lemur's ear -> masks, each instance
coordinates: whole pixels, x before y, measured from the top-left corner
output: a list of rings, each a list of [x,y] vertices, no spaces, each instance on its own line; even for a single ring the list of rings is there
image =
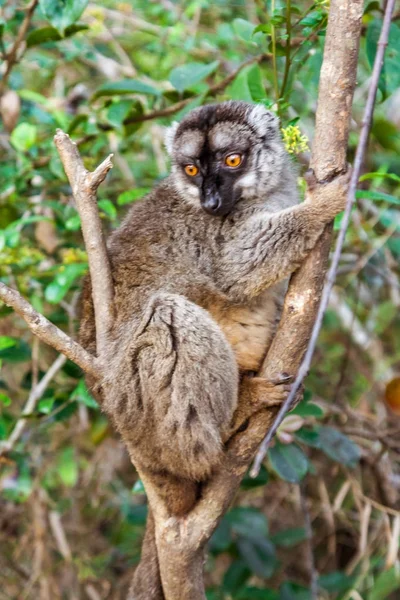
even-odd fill
[[[164,141],[168,153],[171,157],[172,153],[173,146],[175,135],[179,124],[176,120],[171,124],[172,125],[166,129]]]
[[[248,115],[248,119],[252,126],[256,129],[260,136],[274,136],[279,134],[279,128],[280,122],[278,117],[272,112],[268,110],[261,104],[258,104],[251,108]]]

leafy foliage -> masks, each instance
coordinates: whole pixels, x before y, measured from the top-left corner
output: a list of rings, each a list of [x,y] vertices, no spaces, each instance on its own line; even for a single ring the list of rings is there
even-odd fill
[[[115,153],[115,166],[102,190],[99,206],[106,231],[118,226],[126,210],[169,171],[163,147],[163,128],[195,106],[214,100],[234,99],[261,102],[279,114],[287,147],[299,164],[299,187],[304,190],[303,169],[308,163],[307,141],[312,135],[328,8],[326,0],[257,2],[194,0],[190,2],[88,2],[84,0],[40,0],[10,73],[0,107],[3,128],[0,137],[0,279],[17,289],[52,322],[69,331],[77,331],[77,296],[88,261],[81,241],[79,217],[51,138],[58,126],[69,132],[91,169],[111,151]],[[394,509],[399,509],[398,419],[400,400],[397,372],[400,358],[399,283],[400,237],[399,18],[392,23],[368,154],[339,275],[338,287],[325,323],[304,399],[283,423],[263,469],[254,481],[247,475],[232,509],[223,519],[211,540],[207,571],[209,600],[306,600],[311,599],[309,551],[311,543],[321,599],[349,600],[353,591],[369,600],[396,598],[400,585],[394,549],[399,546]],[[147,509],[144,492],[119,442],[84,384],[78,367],[66,360],[28,412],[22,433],[1,457],[0,566],[3,593],[8,597],[31,597],[47,587],[51,597],[68,596],[72,584],[75,596],[123,598],[132,565],[138,560]],[[0,440],[9,443],[31,391],[57,358],[54,352],[33,340],[22,321],[0,305]],[[366,3],[349,155],[353,155],[382,20],[379,2]],[[0,49],[7,59],[26,15],[24,2],[0,2]],[[312,521],[313,537],[307,535],[305,505]],[[367,524],[365,506],[373,506]],[[365,545],[360,553],[360,528]]]

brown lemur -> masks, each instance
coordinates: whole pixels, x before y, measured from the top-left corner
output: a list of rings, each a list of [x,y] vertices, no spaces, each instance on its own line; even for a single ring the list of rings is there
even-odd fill
[[[239,391],[250,403],[261,396],[266,405],[281,402],[287,394],[287,386],[248,376],[259,369],[276,329],[289,275],[296,270],[317,241],[325,226],[344,208],[346,185],[343,177],[337,179],[329,204],[307,200],[299,204],[295,173],[281,140],[278,118],[260,105],[229,101],[195,109],[168,130],[166,145],[172,161],[172,172],[144,199],[134,204],[121,225],[110,237],[108,244],[115,290],[115,321],[109,340],[107,370],[98,394],[103,409],[121,434],[138,469],[160,478],[160,489],[172,514],[183,514],[191,508],[196,496],[197,484],[209,476],[222,457],[223,443],[252,411],[260,410],[260,404],[236,413]],[[95,326],[88,281],[84,289],[80,341],[95,354]],[[131,598],[163,598],[159,589],[135,589],[135,579]],[[187,491],[176,498],[170,491],[185,482]]]

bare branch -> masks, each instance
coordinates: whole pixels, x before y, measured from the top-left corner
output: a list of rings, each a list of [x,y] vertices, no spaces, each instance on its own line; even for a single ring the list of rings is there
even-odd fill
[[[0,82],[0,97],[4,92],[7,85],[8,79],[14,66],[19,58],[18,55],[19,49],[25,38],[25,36],[29,28],[33,14],[38,4],[39,0],[32,0],[26,10],[26,14],[13,45],[5,58],[5,71]]]
[[[83,371],[97,378],[101,378],[101,370],[99,365],[94,356],[85,351],[81,346],[61,330],[33,308],[19,293],[0,282],[0,298],[6,305],[10,307],[25,320],[30,330],[42,341],[51,346],[81,367]]]
[[[67,360],[66,356],[61,354],[57,358],[39,382],[33,387],[23,410],[22,415],[17,421],[8,439],[0,444],[0,456],[5,452],[9,452],[21,436],[27,422],[26,416],[32,414],[38,401],[43,395],[51,381]]]
[[[81,226],[88,257],[96,324],[96,340],[97,354],[100,355],[107,342],[107,335],[111,328],[113,317],[113,301],[114,291],[110,264],[97,205],[96,193],[99,185],[105,178],[108,172],[112,168],[111,155],[91,174],[86,170],[76,145],[71,140],[69,136],[60,130],[57,130],[54,140],[63,165],[71,186],[81,220]]]
[[[297,364],[301,361],[296,378],[289,396],[281,408],[274,423],[264,440],[257,454],[252,471],[253,477],[257,474],[270,442],[289,409],[294,398],[309,370],[325,312],[329,302],[329,298],[335,279],[346,232],[349,223],[357,185],[367,145],[381,69],[388,40],[390,26],[395,0],[388,0],[374,64],[373,71],[351,178],[348,193],[347,206],[342,220],[337,242],[318,310],[316,302],[311,331],[302,338],[309,341],[304,357],[300,353],[288,362]],[[339,34],[333,41],[344,45],[344,49],[333,48],[328,42],[329,25],[328,23],[327,42],[324,55],[329,52],[334,58],[327,63],[332,66],[329,70],[322,67],[318,113],[322,113],[319,119],[317,114],[316,132],[312,163],[319,179],[329,178],[342,170],[345,159],[342,148],[347,147],[349,107],[349,96],[341,91],[344,97],[341,101],[331,93],[341,82],[345,82],[345,73],[340,73],[340,62],[335,63],[344,51],[349,52],[348,63],[355,73],[357,62],[357,51],[355,58],[350,53],[350,49],[346,49],[346,42]],[[285,309],[301,294],[300,300],[304,302],[312,287],[313,275],[318,277],[320,287],[322,279],[318,273],[324,273],[331,237],[331,230],[324,233],[320,242],[315,248],[303,267],[298,271],[292,279],[285,305]],[[282,342],[278,335],[292,320],[284,313],[279,330],[266,360],[269,365]],[[351,2],[355,22],[362,18],[362,2]],[[346,119],[337,117],[337,110],[345,110],[347,105]],[[326,135],[326,125],[332,125],[328,130],[333,135]],[[330,101],[335,109],[330,115]],[[332,2],[331,11],[338,7]],[[310,323],[304,323],[310,331]],[[343,10],[342,18],[346,18]],[[308,289],[304,291],[304,283]],[[335,17],[340,21],[340,15]],[[295,336],[299,336],[298,329]]]

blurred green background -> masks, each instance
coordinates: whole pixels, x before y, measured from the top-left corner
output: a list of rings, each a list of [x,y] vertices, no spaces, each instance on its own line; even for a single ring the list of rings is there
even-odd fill
[[[89,170],[113,151],[115,166],[99,191],[101,217],[107,232],[118,225],[128,208],[169,172],[163,144],[164,127],[202,103],[232,99],[261,102],[279,113],[286,145],[298,167],[300,188],[304,190],[302,174],[308,165],[329,2],[241,0],[143,1],[32,0],[30,21],[26,2],[0,0],[0,48],[3,58],[0,85],[0,280],[19,290],[41,313],[73,335],[76,331],[80,281],[87,268],[77,211],[52,139],[59,126],[75,140]],[[212,539],[206,569],[208,600],[310,600],[312,580],[321,599],[376,600],[400,598],[398,553],[400,534],[400,316],[400,130],[400,12],[397,6],[381,78],[373,128],[337,282],[306,387],[305,399],[285,420],[257,480],[244,479],[240,493]],[[79,369],[33,338],[22,320],[0,303],[0,599],[122,599],[138,557],[147,509],[143,488],[120,442],[86,389]],[[349,150],[351,160],[357,141],[382,19],[382,2],[366,2]],[[22,31],[14,65],[7,69],[16,40]]]

